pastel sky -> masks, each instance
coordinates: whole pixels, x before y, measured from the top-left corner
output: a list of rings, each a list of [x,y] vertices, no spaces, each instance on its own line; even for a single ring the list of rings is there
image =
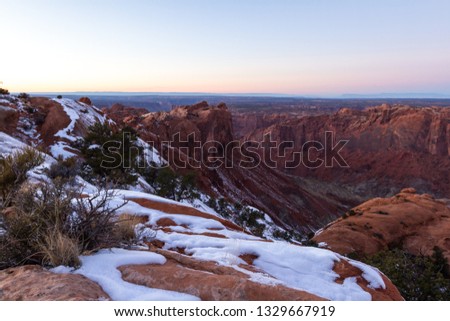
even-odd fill
[[[349,93],[377,93],[394,92],[450,94],[450,0],[270,0],[141,0],[82,0],[72,1],[28,0],[0,0],[0,82],[11,91],[127,91],[249,93],[276,93],[322,95]]]

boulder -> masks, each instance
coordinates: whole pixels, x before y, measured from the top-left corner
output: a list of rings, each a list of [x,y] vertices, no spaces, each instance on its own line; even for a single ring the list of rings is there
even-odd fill
[[[80,301],[103,300],[108,300],[109,296],[103,291],[99,285],[81,275],[67,274],[55,274],[39,266],[28,265],[28,266],[15,267],[0,271],[0,300],[4,301],[6,300],[17,301],[21,300],[30,301]]]

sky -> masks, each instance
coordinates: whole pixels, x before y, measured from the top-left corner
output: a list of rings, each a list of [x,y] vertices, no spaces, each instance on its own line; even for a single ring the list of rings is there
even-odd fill
[[[14,92],[120,91],[127,92],[198,92],[221,93],[275,93],[324,96],[345,94],[396,93],[438,93],[450,96],[450,1],[446,0],[338,0],[141,0],[79,0],[75,1],[25,0],[0,0],[0,81],[0,85]]]

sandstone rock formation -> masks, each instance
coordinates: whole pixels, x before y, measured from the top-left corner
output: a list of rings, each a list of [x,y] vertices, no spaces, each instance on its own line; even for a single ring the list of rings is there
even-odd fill
[[[137,121],[139,117],[149,112],[144,108],[140,108],[128,107],[118,103],[112,105],[109,109],[104,108],[103,111],[108,114],[108,116],[118,124],[127,125],[134,127],[139,125],[139,121]],[[135,123],[132,122],[135,121]]]
[[[56,157],[59,155],[66,157],[72,155],[76,155],[77,151],[69,145],[86,134],[88,127],[92,125],[97,121],[102,122],[106,120],[101,111],[91,105],[90,99],[86,97],[81,98],[79,103],[70,99],[51,99],[43,97],[35,97],[24,99],[20,99],[14,96],[9,96],[8,103],[3,98],[0,102],[0,130],[5,132],[14,137],[29,144],[40,147],[46,150],[48,149],[52,155]]]
[[[149,242],[150,250],[164,256],[168,260],[162,265],[155,264],[145,265],[129,265],[120,267],[123,279],[129,282],[154,288],[175,291],[194,295],[204,300],[261,300],[265,301],[278,300],[324,300],[316,295],[280,284],[269,285],[255,281],[243,271],[250,271],[264,274],[266,273],[253,262],[259,257],[251,253],[239,256],[242,261],[239,265],[240,271],[230,266],[218,264],[211,260],[199,259],[193,256],[189,244],[199,244],[194,246],[197,250],[201,248],[199,236],[209,238],[213,243],[215,239],[228,239],[224,230],[206,229],[210,231],[198,234],[197,227],[176,223],[178,215],[180,219],[186,215],[219,222],[229,231],[243,232],[241,228],[223,219],[186,206],[135,198],[127,198],[132,202],[136,202],[143,207],[168,213],[168,217],[161,218],[151,225],[152,230],[160,231],[167,235],[185,235],[186,239],[198,240],[193,243],[189,241],[185,242],[186,247],[171,247],[162,240],[157,234],[154,240]],[[343,259],[336,261],[333,270],[337,275],[335,282],[341,284],[348,278],[354,278],[356,282],[362,289],[370,294],[373,300],[403,300],[397,289],[387,277],[381,276],[387,288],[372,288],[362,274],[362,270]],[[251,242],[270,242],[266,240],[256,239]],[[309,278],[308,272],[304,271],[303,278]],[[242,246],[245,247],[245,241],[241,239]],[[182,226],[184,231],[179,231]],[[221,250],[219,244],[217,250]]]
[[[121,118],[126,120],[126,124],[135,128],[143,139],[156,145],[166,159],[177,169],[184,166],[186,160],[191,160],[187,167],[193,169],[197,172],[200,186],[209,193],[214,195],[218,193],[228,198],[230,202],[243,202],[256,207],[270,215],[277,224],[296,227],[299,231],[308,232],[312,229],[321,227],[335,217],[336,213],[345,210],[348,203],[355,206],[359,200],[351,195],[338,195],[330,189],[321,194],[314,182],[307,186],[303,181],[288,176],[276,169],[270,168],[262,163],[257,166],[241,167],[242,154],[237,150],[232,148],[233,144],[239,147],[239,141],[234,141],[232,116],[225,104],[210,107],[206,101],[195,105],[177,107],[169,112],[158,112],[142,114],[139,110],[131,112],[129,108],[117,107],[105,111],[111,119]],[[206,158],[206,153],[200,154],[199,146],[203,146],[207,142],[212,142],[211,146],[217,148],[217,155],[222,157],[219,166],[211,166],[210,159]],[[180,165],[176,162],[179,158],[184,162]],[[171,148],[167,148],[167,142],[171,142]],[[173,138],[179,133],[178,140]],[[346,198],[347,204],[341,200]],[[198,143],[196,147],[194,140]]]
[[[419,192],[430,193],[442,197],[450,195],[450,115],[450,108],[430,107],[416,108],[405,106],[393,106],[385,104],[361,110],[344,108],[334,114],[290,119],[286,120],[282,117],[276,124],[248,132],[243,139],[250,140],[261,140],[264,134],[270,133],[272,139],[279,143],[283,141],[295,141],[295,148],[286,151],[286,158],[290,159],[293,152],[300,151],[303,144],[308,141],[324,142],[324,135],[327,130],[333,132],[336,140],[349,140],[342,149],[342,154],[350,168],[342,168],[335,165],[330,167],[321,166],[315,170],[301,166],[291,169],[278,168],[289,174],[299,177],[309,177],[328,182],[338,183],[349,188],[366,199],[371,197],[391,195],[408,186],[415,187]]]
[[[85,104],[90,105],[92,105],[92,102],[89,97],[81,97],[78,101]]]
[[[278,279],[266,272],[262,266],[255,263],[260,257],[250,253],[240,255],[237,259],[230,258],[235,263],[219,264],[216,258],[202,259],[194,255],[195,251],[207,250],[209,241],[217,247],[217,251],[224,251],[231,254],[228,248],[222,250],[220,242],[228,240],[232,244],[241,244],[243,249],[260,244],[274,244],[274,242],[257,238],[244,233],[241,228],[223,219],[191,207],[167,200],[150,197],[137,198],[132,192],[126,199],[133,205],[127,209],[128,215],[140,215],[141,228],[145,226],[156,232],[153,240],[148,240],[149,250],[163,256],[167,261],[163,264],[122,265],[118,267],[124,281],[155,289],[160,289],[193,295],[203,300],[261,300],[266,301],[291,300],[325,300],[320,296],[294,287],[287,282],[274,282]],[[77,274],[56,274],[37,266],[24,266],[0,271],[0,300],[100,300],[109,299],[108,295],[95,283]],[[380,274],[385,287],[375,287],[369,283],[369,279],[364,273],[368,267],[363,268],[340,256],[328,270],[331,275],[324,275],[323,280],[328,286],[332,282],[341,292],[345,283],[354,283],[352,291],[365,291],[372,300],[403,300],[395,286],[384,275]],[[307,248],[285,243],[301,255],[308,255],[309,266],[305,266],[301,276],[307,280],[313,277],[322,277],[315,273],[315,269],[323,269],[323,266],[313,266],[320,263],[322,255],[335,255],[327,250],[311,249],[317,256],[311,255]],[[168,242],[172,236],[177,240],[186,239],[180,242],[176,241],[177,247],[172,247]],[[302,269],[297,266],[290,266],[293,270]],[[132,208],[138,209],[138,213],[133,213]],[[276,262],[282,267],[284,262]]]
[[[370,255],[390,247],[399,247],[415,255],[432,255],[434,246],[437,246],[443,250],[443,255],[450,261],[450,204],[448,200],[436,199],[427,194],[417,194],[414,189],[408,188],[389,198],[378,198],[372,199],[354,208],[346,214],[346,216],[331,223],[327,226],[312,239],[318,242],[326,242],[328,248],[343,255],[353,253]]]
[[[203,102],[196,105],[178,107],[169,112],[146,113],[129,108],[118,108],[106,111],[111,118],[124,119],[126,124],[134,127],[145,140],[158,144],[172,140],[174,134],[179,133],[183,141],[192,133],[203,143],[211,139],[225,144],[239,137],[241,143],[248,141],[262,142],[264,134],[270,133],[271,137],[278,145],[284,141],[293,141],[295,148],[285,150],[284,157],[274,155],[277,168],[270,168],[261,164],[252,169],[242,168],[238,165],[240,154],[225,155],[232,168],[202,168],[198,171],[200,185],[211,194],[217,191],[232,201],[243,201],[266,212],[280,225],[286,224],[304,232],[317,229],[340,215],[350,208],[372,197],[393,195],[405,186],[412,186],[422,193],[430,193],[442,197],[450,195],[450,160],[449,156],[450,111],[445,108],[432,107],[420,108],[384,105],[363,110],[345,108],[333,114],[298,117],[286,115],[260,115],[232,114],[225,108],[212,107]],[[325,131],[332,131],[336,141],[342,139],[348,140],[341,153],[349,167],[344,169],[338,166],[328,167],[322,166],[316,169],[308,168],[302,165],[290,169],[285,167],[285,160],[294,159],[293,154],[302,150],[301,146],[308,141],[324,142]],[[184,160],[193,156],[193,143],[186,149],[177,149],[178,145],[172,145],[171,153]],[[233,127],[237,129],[237,134],[233,132]],[[167,149],[162,154],[167,157]],[[319,153],[312,156],[324,156]],[[263,153],[259,150],[261,158]]]
[[[310,293],[289,288],[280,285],[274,286],[266,285],[254,282],[248,279],[248,276],[229,267],[218,266],[215,262],[197,261],[185,256],[161,250],[157,253],[165,255],[168,260],[164,265],[146,265],[124,266],[120,268],[123,277],[126,281],[150,287],[186,293],[194,295],[204,300],[209,301],[244,300],[249,301],[253,300],[266,301],[308,301],[312,300],[316,301],[324,299]]]
[[[13,133],[16,129],[18,120],[19,119],[19,115],[18,111],[14,108],[11,108],[9,104],[4,103],[0,103],[0,130],[9,134]]]
[[[180,254],[166,251],[158,250],[158,254],[163,254],[169,260],[163,265],[145,265],[125,266],[119,267],[125,281],[160,289],[176,291],[194,295],[208,301],[240,300],[251,301],[255,300],[262,301],[316,301],[324,299],[313,294],[279,285],[265,285],[250,280],[248,276],[229,267],[219,266],[213,262],[205,261],[197,261]],[[380,301],[403,300],[395,286],[383,275],[383,280],[387,286],[386,290],[381,289],[373,290],[361,277],[361,271],[347,263],[343,261],[336,265],[335,270],[340,276],[336,282],[340,282],[349,277],[356,277],[358,285],[371,294],[373,300]],[[242,268],[252,269],[251,265]]]
[[[40,138],[42,139],[45,146],[49,146],[53,144],[56,140],[55,135],[60,130],[66,128],[70,124],[70,120],[69,116],[65,113],[63,107],[58,103],[52,100],[45,98],[36,97],[31,99],[31,104],[42,116],[43,120],[39,127]]]
[[[39,266],[23,266],[0,271],[0,300],[3,301],[52,301],[56,300],[61,301],[79,301],[102,300],[109,300],[108,296],[101,288],[98,284],[80,275],[63,275],[50,272]]]

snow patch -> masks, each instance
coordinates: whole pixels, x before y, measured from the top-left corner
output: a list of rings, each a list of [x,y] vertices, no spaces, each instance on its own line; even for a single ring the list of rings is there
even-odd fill
[[[6,155],[11,153],[17,150],[19,150],[27,146],[27,145],[3,132],[0,132],[0,154],[2,155]]]
[[[369,287],[374,289],[379,288],[386,289],[386,286],[382,278],[379,270],[375,268],[360,262],[348,259],[348,262],[362,271],[363,273],[362,275],[365,280],[369,282]]]
[[[140,138],[138,138],[136,144],[139,146],[143,148],[144,156],[143,154],[145,164],[148,166],[155,165],[155,166],[160,167],[168,163],[159,153],[155,148],[151,146]]]
[[[12,108],[8,106],[0,105],[0,112],[4,112],[11,111],[16,112],[16,109]],[[6,103],[10,104],[9,103],[8,101],[0,100],[0,103]]]
[[[258,257],[252,264],[261,270],[261,274],[244,270],[252,279],[258,282],[268,284],[279,284],[308,292],[332,300],[370,300],[372,296],[350,280],[341,284],[334,282],[340,276],[333,271],[334,263],[344,258],[337,254],[327,250],[309,247],[296,246],[285,242],[262,242],[256,239],[236,238],[246,234],[237,232],[230,239],[215,238],[199,235],[188,235],[176,232],[168,233],[159,230],[156,235],[157,239],[165,242],[164,249],[183,248],[186,253],[199,260],[215,261],[219,264],[232,267],[240,271],[239,264],[243,263],[239,256],[245,254],[252,254]],[[375,277],[378,272],[368,267],[368,271],[363,277],[369,276],[368,281],[376,287]]]
[[[95,109],[92,107],[74,100],[65,98],[59,99],[52,99],[56,102],[60,104],[70,120],[69,126],[60,130],[54,135],[69,142],[74,142],[82,138],[75,133],[76,125],[78,121],[83,127],[87,128],[97,122],[105,122],[106,118]],[[74,156],[75,154],[68,151],[69,145],[64,141],[59,141],[50,147],[50,151],[54,157],[60,156],[66,159]]]
[[[328,246],[329,245],[325,242],[319,242],[318,245],[319,248],[327,248]]]
[[[70,147],[68,144],[62,141],[59,141],[54,144],[50,146],[50,153],[55,157],[61,157],[64,159],[66,159],[77,156],[75,153],[69,151]]]
[[[200,300],[194,296],[173,291],[155,289],[130,283],[123,280],[120,272],[117,268],[122,265],[141,264],[163,264],[167,261],[163,256],[155,253],[140,251],[132,251],[115,248],[109,250],[102,250],[93,255],[80,257],[82,265],[79,269],[73,271],[66,267],[56,267],[50,271],[57,273],[69,273],[80,274],[98,283],[102,288],[113,300],[122,301],[145,301],[150,300],[154,301],[159,300],[169,301],[176,300]]]

